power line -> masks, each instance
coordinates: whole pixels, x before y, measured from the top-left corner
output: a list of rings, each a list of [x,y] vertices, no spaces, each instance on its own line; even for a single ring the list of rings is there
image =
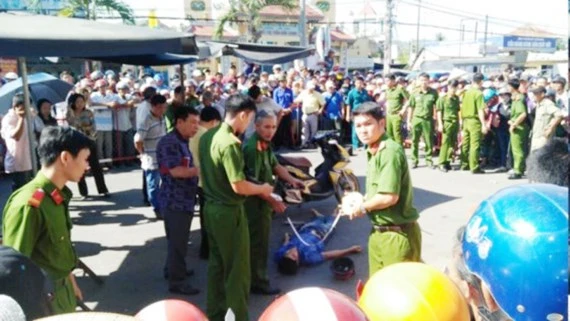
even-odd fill
[[[485,21],[485,19],[481,17],[481,14],[452,8],[443,7],[439,5],[427,2],[415,2],[400,0],[403,3],[413,6],[418,6],[418,5],[427,10],[438,12],[459,17],[473,19],[479,21]],[[517,27],[521,25],[528,24],[528,21],[523,21],[511,19],[501,18],[489,16],[489,20],[495,20],[496,22],[489,21],[489,23],[501,26],[512,27]],[[549,29],[566,30],[563,28],[550,25],[539,25],[533,23],[533,25]]]

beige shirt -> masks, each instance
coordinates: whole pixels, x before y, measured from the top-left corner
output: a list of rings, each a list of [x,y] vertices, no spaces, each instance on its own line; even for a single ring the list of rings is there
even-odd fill
[[[550,100],[545,98],[537,106],[535,112],[535,117],[534,124],[532,129],[531,150],[532,151],[542,147],[550,140],[553,135],[555,131],[554,131],[548,136],[545,135],[545,131],[550,123],[553,119],[559,117],[563,117],[563,111],[559,108]]]
[[[200,138],[201,138],[203,134],[207,132],[207,129],[201,126],[199,126],[197,133],[190,139],[189,144],[189,148],[194,162],[194,166],[199,169],[200,169],[199,145]],[[200,171],[198,186],[202,188],[202,172]]]
[[[302,103],[302,112],[306,115],[318,112],[319,109],[325,105],[325,101],[322,95],[316,91],[310,92],[308,90],[304,90],[295,100],[296,103]]]

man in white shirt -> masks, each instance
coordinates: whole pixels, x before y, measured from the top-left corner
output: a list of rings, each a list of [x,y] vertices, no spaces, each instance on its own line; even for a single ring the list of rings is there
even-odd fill
[[[261,94],[261,89],[256,85],[250,87],[248,91],[248,95],[256,102],[257,113],[263,110],[269,113],[277,116],[277,127],[283,115],[283,110],[281,106],[277,104],[274,100]],[[244,134],[244,141],[251,137],[255,131],[255,125],[253,121],[249,123],[249,124]]]
[[[26,118],[26,113],[23,95],[15,95],[12,101],[12,107],[2,119],[1,128],[1,137],[5,140],[7,151],[4,164],[6,173],[10,174],[13,180],[12,189],[15,191],[32,179],[32,161],[30,153],[30,138],[28,134],[28,124]]]
[[[112,134],[113,126],[113,117],[112,108],[116,108],[119,105],[117,97],[114,93],[107,92],[108,84],[104,79],[100,79],[95,82],[95,90],[90,97],[90,105],[95,117],[95,125],[97,132],[96,142],[99,156],[101,158],[108,162],[112,161],[113,153],[113,138]]]
[[[132,97],[129,93],[129,86],[127,82],[120,82],[115,86],[118,92],[117,96],[117,100],[119,104],[114,111],[114,115],[113,130],[116,143],[115,142],[114,158],[119,159],[119,163],[129,164],[132,162],[136,152],[133,144],[134,132],[130,118],[130,110],[140,101],[137,99]]]

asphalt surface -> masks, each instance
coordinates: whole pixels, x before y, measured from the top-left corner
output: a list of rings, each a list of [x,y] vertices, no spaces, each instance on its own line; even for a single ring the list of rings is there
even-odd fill
[[[150,207],[143,207],[141,191],[142,176],[140,168],[116,168],[104,175],[112,197],[108,199],[95,197],[80,201],[76,183],[69,184],[75,195],[70,207],[73,224],[72,237],[80,257],[93,271],[103,278],[105,284],[99,285],[79,270],[75,271],[87,305],[94,310],[135,315],[138,311],[150,303],[167,298],[182,298],[205,310],[205,298],[207,262],[198,258],[198,250],[200,241],[199,220],[197,215],[192,222],[187,261],[189,267],[195,269],[195,275],[190,279],[193,286],[203,291],[197,296],[179,296],[170,294],[162,274],[165,257],[166,245],[163,222],[151,220],[154,215]],[[456,171],[445,173],[425,167],[420,159],[420,167],[411,171],[414,190],[414,204],[420,212],[420,223],[423,238],[422,255],[424,261],[438,268],[443,268],[450,256],[454,233],[464,223],[481,200],[504,187],[526,181],[509,181],[506,174],[473,175],[468,172]],[[335,232],[329,239],[327,249],[339,249],[361,244],[363,252],[352,256],[356,266],[356,275],[348,281],[335,281],[329,269],[330,261],[317,266],[302,268],[297,275],[292,277],[279,275],[273,262],[269,263],[270,278],[273,286],[281,288],[285,292],[304,287],[316,286],[330,288],[354,297],[357,280],[366,280],[368,276],[368,264],[366,247],[370,224],[366,217],[351,221],[342,217]],[[310,220],[312,207],[324,214],[331,214],[338,202],[332,197],[323,201],[306,203],[301,206],[290,206],[286,212],[296,221]],[[273,221],[271,235],[271,252],[277,249],[285,232],[291,232],[283,216],[276,216]],[[255,321],[274,298],[268,296],[250,295],[250,319]],[[363,190],[366,166],[365,152],[360,152],[352,159],[350,166],[358,177]],[[10,193],[10,184],[6,178],[0,178],[0,204],[4,205]],[[313,163],[314,169],[323,159],[317,150],[289,154],[307,156]],[[90,176],[87,180],[91,194],[97,193],[93,180]]]

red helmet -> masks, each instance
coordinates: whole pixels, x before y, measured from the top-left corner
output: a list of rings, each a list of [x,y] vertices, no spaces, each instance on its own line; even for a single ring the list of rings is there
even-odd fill
[[[147,306],[137,313],[136,319],[142,321],[177,321],[181,320],[188,321],[209,321],[201,310],[190,303],[182,300],[169,299],[169,300],[158,301]]]
[[[310,320],[333,321],[364,321],[368,320],[364,313],[352,299],[345,295],[329,289],[313,287],[309,287],[292,291],[274,301],[262,314],[259,321],[289,321]]]

